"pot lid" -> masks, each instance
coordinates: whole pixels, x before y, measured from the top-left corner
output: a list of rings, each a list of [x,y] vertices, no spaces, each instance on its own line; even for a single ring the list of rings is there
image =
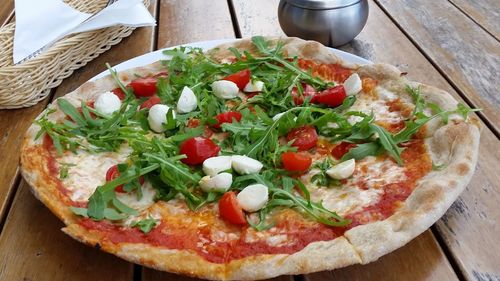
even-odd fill
[[[363,0],[281,0],[287,2],[292,5],[307,9],[331,9],[340,8],[352,5],[361,1]]]

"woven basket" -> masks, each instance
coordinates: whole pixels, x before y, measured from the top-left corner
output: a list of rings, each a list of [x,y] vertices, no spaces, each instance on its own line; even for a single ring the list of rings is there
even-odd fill
[[[12,51],[15,23],[11,23],[0,28],[0,109],[28,107],[34,105],[47,96],[52,88],[57,87],[63,79],[71,75],[73,71],[81,67],[131,34],[134,28],[119,26],[70,35],[58,41],[47,50],[32,59],[17,65],[13,65]],[[95,13],[106,6],[109,0],[69,0],[65,3],[82,12]],[[144,0],[145,5],[149,7],[149,0]]]

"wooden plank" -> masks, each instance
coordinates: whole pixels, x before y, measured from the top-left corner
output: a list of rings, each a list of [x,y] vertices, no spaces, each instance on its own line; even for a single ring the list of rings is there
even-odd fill
[[[389,14],[429,58],[445,77],[451,81],[459,90],[460,94],[475,106],[483,109],[482,114],[498,135],[500,131],[500,97],[498,93],[498,73],[500,73],[500,43],[493,37],[482,29],[448,1],[420,0],[415,1],[411,0],[396,1],[386,0],[377,0],[378,4]]]
[[[467,15],[484,29],[486,30],[493,36],[498,40],[500,36],[499,13],[500,9],[500,1],[496,0],[484,0],[480,1],[466,0],[449,0],[449,1]]]
[[[0,27],[8,23],[12,17],[14,13],[14,1],[12,0],[3,0],[1,5],[0,6]]]
[[[161,1],[160,8],[158,41],[157,45],[159,49],[180,44],[207,40],[229,38],[233,38],[234,34],[228,5],[226,0],[214,0],[210,1],[200,0],[186,0],[182,1],[170,0]]]
[[[59,230],[64,226],[51,212],[32,195],[26,182],[22,181],[11,210],[0,238],[0,280],[50,280],[54,281],[75,280],[107,280],[111,271],[115,280],[132,280],[132,267],[126,262],[110,255],[84,245],[74,240]]]
[[[185,281],[201,281],[205,279],[201,279],[183,276],[164,272],[159,271],[150,269],[147,269],[143,271],[143,272],[141,281],[162,281],[166,280]],[[268,281],[294,281],[293,277],[291,276],[280,276],[275,278],[269,279],[266,280]]]
[[[364,265],[357,265],[331,271],[327,271],[306,275],[305,280],[310,281],[332,280],[341,281],[362,281],[366,280],[375,281],[382,281],[423,280],[458,280],[457,276],[449,272],[454,272],[447,260],[442,258],[443,253],[440,251],[434,251],[435,248],[439,248],[434,237],[430,231],[426,231],[418,237],[405,246],[385,256],[374,262]]]
[[[7,210],[7,207],[13,196],[15,191],[14,186],[17,182],[19,172],[18,169],[18,165],[22,140],[25,132],[31,124],[33,120],[46,106],[48,102],[48,98],[47,98],[36,105],[29,108],[10,110],[0,110],[0,167],[2,167],[0,170],[0,222],[2,222]]]
[[[437,222],[439,233],[445,237],[444,241],[458,264],[469,280],[474,280],[476,275],[493,276],[500,277],[498,262],[500,258],[500,253],[494,251],[500,243],[500,239],[497,235],[499,229],[494,223],[500,221],[500,214],[497,209],[500,202],[500,176],[497,170],[500,154],[499,143],[495,135],[485,127],[481,137],[481,146],[477,169],[468,187],[442,220]],[[408,39],[374,3],[370,2],[371,9],[366,27],[355,40],[341,49],[373,61],[390,63],[409,73],[409,78],[436,86],[451,93],[457,100],[461,99],[454,89]],[[240,25],[275,26],[275,32],[269,31],[265,35],[279,35],[281,31],[276,19],[267,22],[255,20],[251,23],[248,14],[255,14],[257,10],[241,9],[240,1],[233,1]],[[278,0],[274,0],[276,7],[258,11],[264,19],[269,18],[277,7]],[[243,37],[253,35],[250,31],[244,33],[242,28]],[[257,1],[253,7],[259,7],[261,3]]]

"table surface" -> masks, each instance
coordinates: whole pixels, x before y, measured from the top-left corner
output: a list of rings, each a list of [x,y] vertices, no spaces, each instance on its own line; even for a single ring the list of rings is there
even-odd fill
[[[444,216],[433,226],[405,246],[370,264],[299,276],[283,276],[273,280],[416,280],[500,280],[500,175],[498,166],[500,158],[500,95],[498,95],[500,66],[500,0],[369,0],[370,12],[367,25],[356,39],[341,49],[373,61],[390,63],[408,72],[410,78],[447,90],[458,100],[483,109],[478,115],[483,124],[478,167],[469,185]],[[132,264],[74,241],[59,230],[64,225],[32,196],[26,183],[19,174],[18,163],[21,138],[32,121],[52,100],[73,90],[90,78],[104,70],[106,61],[114,65],[139,55],[161,48],[191,42],[214,39],[248,37],[255,35],[283,35],[277,19],[278,0],[182,0],[152,0],[149,9],[159,22],[156,27],[137,29],[132,35],[68,77],[47,98],[31,108],[0,111],[0,280],[111,280],[149,281],[160,280],[191,280],[195,279],[157,271]],[[3,0],[0,6],[0,25],[14,20],[13,0]]]

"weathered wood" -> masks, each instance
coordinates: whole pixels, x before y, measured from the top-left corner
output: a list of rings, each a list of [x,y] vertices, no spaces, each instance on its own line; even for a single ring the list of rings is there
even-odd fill
[[[179,281],[200,281],[204,279],[201,279],[195,278],[178,275],[159,271],[150,269],[148,269],[143,271],[142,277],[141,281],[162,281],[166,280]],[[291,276],[282,276],[271,279],[266,279],[269,281],[294,281],[293,277]]]
[[[470,18],[480,25],[491,34],[499,40],[500,36],[500,1],[494,0],[484,0],[480,1],[468,0],[448,0],[463,12],[467,14]]]
[[[0,6],[0,27],[8,23],[13,16],[14,12],[14,1],[12,0],[3,0],[1,5]]]
[[[2,167],[0,170],[0,221],[2,221],[6,212],[6,208],[11,200],[15,190],[14,186],[18,176],[18,165],[21,145],[24,134],[27,129],[31,124],[33,120],[46,106],[48,102],[48,98],[47,98],[38,104],[30,108],[10,110],[0,110],[0,167]]]
[[[132,266],[128,263],[103,252],[88,247],[74,240],[59,230],[64,226],[51,212],[32,195],[26,182],[22,181],[7,220],[4,230],[0,236],[0,280],[49,280],[53,281],[78,280],[109,280],[109,276],[113,276],[113,280],[132,280]]]
[[[500,193],[500,176],[497,171],[497,164],[500,157],[500,143],[490,130],[484,128],[481,138],[481,146],[477,170],[468,187],[442,220],[437,222],[438,229],[455,260],[469,280],[473,280],[479,275],[498,277],[500,254],[495,250],[500,243],[500,239],[497,235],[499,229],[494,223],[500,221],[500,215],[498,208]],[[374,3],[370,2],[370,13],[366,27],[355,40],[341,49],[373,61],[390,63],[409,73],[409,78],[444,89],[453,95],[458,100],[462,99],[446,80],[419,51],[408,39]],[[237,16],[241,26],[264,26],[268,28],[274,26],[274,31],[268,29],[265,35],[277,35],[281,33],[277,19],[265,22],[248,16],[249,13],[255,14],[256,10],[241,9],[243,1],[234,1]],[[278,0],[274,0],[275,8],[270,8],[259,10],[262,19],[270,18],[277,7]],[[242,28],[243,37],[252,35],[251,31]],[[257,1],[254,6],[259,7],[261,2]]]
[[[493,37],[482,29],[448,1],[420,0],[415,1],[411,0],[396,1],[384,0],[377,0],[377,2],[409,36],[427,56],[446,78],[450,80],[458,89],[463,98],[470,100],[475,107],[483,108],[482,114],[498,134],[500,130],[500,98],[498,94],[498,73],[500,73],[500,43]]]
[[[320,281],[324,280],[349,281],[362,281],[366,280],[375,281],[382,281],[421,280],[458,280],[457,276],[453,274],[453,270],[447,260],[442,258],[443,254],[441,251],[436,251],[433,249],[439,248],[434,237],[430,231],[426,231],[418,237],[405,246],[383,257],[376,261],[366,265],[357,265],[331,271],[327,271],[311,274],[305,276],[305,281]]]
[[[187,0],[181,1],[169,0],[161,1],[159,19],[160,25],[157,45],[159,49],[180,44],[214,39],[233,38],[234,34],[227,1],[223,0],[214,0],[210,1],[200,0]]]

